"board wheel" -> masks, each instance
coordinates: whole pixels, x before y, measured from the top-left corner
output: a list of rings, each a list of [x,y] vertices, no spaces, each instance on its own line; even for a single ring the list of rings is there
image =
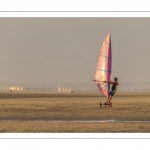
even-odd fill
[[[110,107],[112,107],[112,101],[110,104]]]
[[[100,108],[102,104],[100,101]]]

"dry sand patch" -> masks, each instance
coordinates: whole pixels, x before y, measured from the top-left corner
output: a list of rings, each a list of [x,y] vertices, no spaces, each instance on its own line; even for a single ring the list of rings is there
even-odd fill
[[[58,122],[60,123],[52,122],[26,122],[22,121],[18,122],[13,122],[7,121],[9,122],[0,122],[0,132],[3,133],[148,133],[146,132],[150,131],[150,127],[149,123],[123,123],[119,122],[111,123],[94,123],[88,122],[90,123],[69,122]]]
[[[90,123],[76,122],[61,122],[54,123],[46,122],[44,121],[57,120],[63,120],[67,121],[76,120],[112,120],[112,119],[122,121],[150,121],[150,94],[146,93],[136,94],[127,94],[123,93],[116,95],[113,99],[113,106],[111,107],[107,106],[107,107],[104,106],[100,108],[99,104],[101,100],[101,102],[105,102],[106,98],[98,93],[76,93],[72,94],[42,93],[26,93],[20,94],[14,93],[0,93],[0,128],[0,132],[149,132],[149,123],[123,123],[119,122],[113,123],[96,123],[88,122]],[[42,120],[45,122],[33,122],[35,121],[39,121]],[[15,122],[16,119],[19,122]]]

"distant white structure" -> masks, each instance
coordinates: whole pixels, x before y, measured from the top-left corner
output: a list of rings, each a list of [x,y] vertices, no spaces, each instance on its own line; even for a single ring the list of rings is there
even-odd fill
[[[66,93],[68,91],[66,87],[65,90]]]
[[[75,92],[70,89],[72,88],[66,88],[68,87],[64,88],[61,88],[63,87],[58,86],[58,92],[64,92],[69,93],[73,93]]]
[[[20,91],[23,92],[26,90],[24,89],[26,88],[20,87]]]
[[[58,86],[58,92],[63,92],[62,88]]]
[[[17,87],[13,86],[11,87],[0,87],[0,92],[25,92],[25,88],[23,87]]]
[[[71,88],[69,88],[68,92],[71,93]]]

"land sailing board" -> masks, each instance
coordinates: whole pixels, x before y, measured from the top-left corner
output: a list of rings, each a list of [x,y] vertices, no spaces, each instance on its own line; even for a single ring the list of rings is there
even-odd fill
[[[105,105],[105,108],[108,104],[111,108],[112,106],[112,102],[108,103],[106,102],[104,103],[100,102],[100,107],[103,105]]]

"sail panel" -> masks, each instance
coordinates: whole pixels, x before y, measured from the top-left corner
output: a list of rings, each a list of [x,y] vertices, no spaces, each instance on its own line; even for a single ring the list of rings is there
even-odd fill
[[[99,90],[106,96],[108,96],[110,88],[110,84],[102,82],[103,81],[110,81],[111,79],[111,61],[112,63],[111,56],[111,39],[110,32],[105,39],[102,45],[102,46],[99,56],[97,65],[96,70],[95,79],[96,85],[97,85]]]

